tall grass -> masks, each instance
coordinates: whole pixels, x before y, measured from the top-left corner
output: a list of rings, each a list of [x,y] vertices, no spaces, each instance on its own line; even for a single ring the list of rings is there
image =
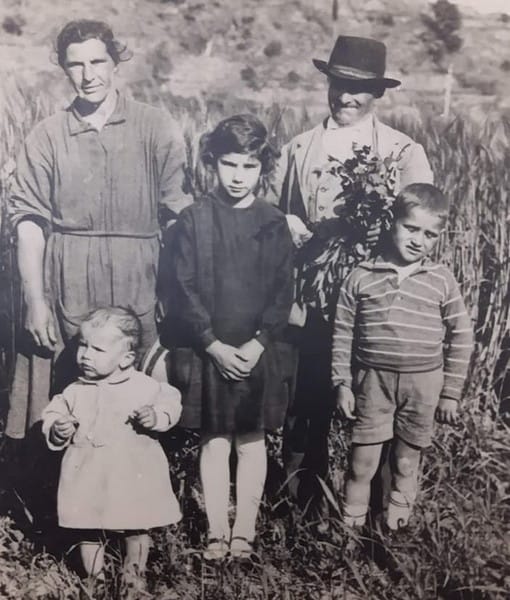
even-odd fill
[[[269,495],[260,516],[258,562],[243,566],[227,561],[215,567],[204,563],[198,550],[204,529],[193,442],[183,451],[169,452],[173,476],[186,517],[178,529],[158,532],[151,555],[149,576],[154,597],[164,600],[205,598],[226,600],[291,599],[321,600],[348,599],[411,600],[441,598],[447,600],[504,599],[510,582],[507,529],[510,492],[507,472],[510,453],[505,438],[509,430],[497,418],[496,380],[505,369],[495,370],[508,322],[510,306],[509,230],[510,124],[500,125],[495,144],[493,125],[481,126],[458,117],[447,123],[428,115],[410,119],[390,112],[384,119],[424,144],[439,186],[443,188],[452,202],[448,230],[438,248],[438,257],[452,266],[461,285],[476,331],[476,347],[465,397],[463,417],[458,429],[439,428],[432,448],[424,454],[421,490],[409,533],[392,540],[379,532],[368,546],[373,561],[357,550],[358,541],[340,523],[336,496],[345,462],[344,432],[336,422],[331,435],[333,476],[327,532],[318,533],[315,527],[305,522],[296,508],[286,512],[277,488]],[[200,192],[212,183],[197,161],[199,136],[226,115],[249,110],[258,114],[267,124],[277,147],[312,124],[306,111],[257,106],[225,97],[212,101],[197,98],[191,104],[150,89],[150,102],[167,107],[181,122],[187,150],[186,171],[190,187]],[[11,519],[0,519],[0,596],[8,598],[77,598],[81,584],[65,565],[44,552],[35,554],[33,545],[23,538]],[[33,124],[51,111],[44,96],[35,97],[14,86],[0,102],[0,195],[3,215],[15,153]],[[6,294],[13,276],[11,234],[4,225],[1,242],[2,293],[0,311],[12,318],[12,295]],[[105,598],[117,598],[118,582],[109,573]]]

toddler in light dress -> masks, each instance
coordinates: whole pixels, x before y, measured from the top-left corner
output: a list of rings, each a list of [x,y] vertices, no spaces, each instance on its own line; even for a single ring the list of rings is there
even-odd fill
[[[171,486],[168,463],[156,433],[166,431],[176,424],[181,414],[180,392],[168,384],[159,382],[134,369],[133,365],[140,340],[140,321],[130,310],[118,307],[96,309],[81,323],[77,359],[82,376],[53,399],[43,413],[43,432],[51,450],[65,450],[62,463],[58,491],[58,518],[60,527],[81,530],[79,547],[84,568],[89,576],[102,578],[105,531],[121,532],[125,542],[124,579],[143,586],[150,541],[148,530],[175,523],[181,519],[179,506]]]

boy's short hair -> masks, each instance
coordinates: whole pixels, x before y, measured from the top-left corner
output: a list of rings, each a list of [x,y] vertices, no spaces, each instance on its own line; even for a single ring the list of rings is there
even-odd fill
[[[81,322],[80,329],[86,324],[94,328],[104,327],[105,325],[110,324],[117,328],[122,335],[129,343],[130,350],[135,351],[139,349],[141,342],[141,325],[140,320],[132,309],[116,306],[110,306],[96,309],[89,313]]]
[[[440,189],[433,185],[428,183],[413,183],[402,189],[395,200],[392,209],[395,220],[406,216],[411,208],[419,207],[441,218],[443,225],[446,223],[449,212],[449,204],[447,199]]]
[[[202,136],[200,142],[200,156],[205,165],[215,167],[218,159],[222,155],[231,153],[250,154],[261,162],[261,174],[268,174],[273,170],[279,154],[268,141],[268,133],[266,128],[258,118],[250,114],[238,114],[223,120],[217,124],[213,131]]]

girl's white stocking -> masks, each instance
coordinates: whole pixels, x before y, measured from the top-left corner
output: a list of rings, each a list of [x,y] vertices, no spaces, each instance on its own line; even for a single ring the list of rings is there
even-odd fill
[[[225,539],[228,543],[230,536],[230,529],[228,519],[228,513],[230,482],[229,460],[232,440],[230,436],[209,436],[203,438],[200,459],[200,471],[206,512],[209,524],[209,538]]]
[[[263,431],[246,434],[237,434],[235,440],[238,463],[237,464],[237,477],[236,492],[237,498],[236,517],[231,537],[243,537],[252,542],[255,536],[255,526],[267,472],[267,456]]]

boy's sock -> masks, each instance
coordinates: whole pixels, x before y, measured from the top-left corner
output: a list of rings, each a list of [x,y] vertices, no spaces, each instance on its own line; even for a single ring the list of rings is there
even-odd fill
[[[357,527],[365,525],[368,511],[368,504],[348,504],[344,502],[342,504],[342,519],[344,523],[350,527]]]
[[[388,527],[392,530],[397,530],[408,525],[414,498],[411,498],[396,490],[392,490],[390,494],[386,520]]]

